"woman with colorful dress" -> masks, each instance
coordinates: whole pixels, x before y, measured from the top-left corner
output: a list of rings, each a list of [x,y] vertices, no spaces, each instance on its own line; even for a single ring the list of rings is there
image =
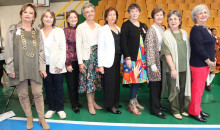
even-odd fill
[[[146,62],[144,46],[144,42],[146,33],[143,23],[139,22],[138,20],[141,10],[138,4],[131,4],[128,8],[129,16],[130,14],[130,19],[123,23],[121,31],[121,48],[124,56],[123,75],[122,83],[125,84],[131,84],[130,91],[130,101],[128,107],[128,111],[135,115],[140,116],[141,114],[142,113],[138,110],[144,110],[144,107],[138,103],[137,98],[137,93],[139,88],[141,84],[146,82],[148,81],[146,69]]]
[[[95,108],[96,109],[101,109],[103,108],[96,104],[95,99],[95,92],[96,90],[100,90],[102,89],[101,82],[101,76],[99,72],[98,71],[97,50],[98,46],[97,47],[98,41],[98,30],[100,27],[100,25],[94,22],[95,10],[94,5],[90,4],[92,3],[88,3],[83,6],[82,10],[82,13],[86,19],[82,24],[78,25],[77,29],[76,30],[76,45],[77,55],[79,67],[80,74],[79,75],[79,93],[86,93],[87,97],[89,111],[92,115],[96,114]]]

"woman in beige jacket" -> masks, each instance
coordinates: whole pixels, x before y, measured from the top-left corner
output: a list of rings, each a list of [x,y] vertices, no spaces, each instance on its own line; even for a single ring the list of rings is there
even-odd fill
[[[101,109],[103,108],[98,105],[97,105],[94,99],[95,97],[95,91],[96,89],[100,90],[101,88],[101,76],[99,72],[98,71],[97,50],[98,38],[98,30],[100,27],[100,25],[94,22],[95,10],[93,5],[89,3],[84,5],[82,9],[82,13],[86,19],[86,21],[79,25],[78,26],[76,30],[76,45],[77,55],[80,73],[79,76],[79,93],[86,93],[87,97],[88,103],[89,112],[93,115],[96,113],[95,109]]]

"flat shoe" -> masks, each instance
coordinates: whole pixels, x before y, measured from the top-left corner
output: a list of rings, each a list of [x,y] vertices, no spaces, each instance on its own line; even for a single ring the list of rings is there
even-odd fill
[[[181,120],[182,118],[183,117],[179,114],[173,114],[173,116],[177,119]]]
[[[181,113],[182,116],[188,117],[190,115],[186,112]]]

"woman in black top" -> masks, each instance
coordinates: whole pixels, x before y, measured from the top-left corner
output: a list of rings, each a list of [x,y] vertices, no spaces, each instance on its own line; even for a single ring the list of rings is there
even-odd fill
[[[195,24],[192,29],[190,33],[191,56],[190,61],[190,67],[192,74],[191,96],[191,101],[189,105],[188,111],[195,119],[200,121],[204,122],[208,121],[203,117],[209,117],[210,115],[202,111],[202,110],[200,106],[206,80],[209,73],[210,69],[213,69],[215,66],[215,57],[214,59],[215,53],[215,38],[207,28],[206,23],[209,17],[209,11],[206,5],[198,5],[193,9],[192,14],[192,20],[193,20]]]
[[[125,58],[123,68],[124,66],[123,73],[123,84],[131,84],[130,95],[130,100],[128,108],[128,111],[136,115],[140,116],[141,114],[142,113],[138,110],[144,110],[144,107],[139,104],[137,100],[137,92],[140,85],[140,84],[148,81],[147,77],[146,68],[146,61],[143,41],[145,40],[146,31],[145,31],[143,23],[139,22],[138,19],[141,10],[138,4],[132,4],[128,7],[128,11],[131,19],[122,24],[121,39],[121,46],[124,57]]]
[[[122,107],[118,105],[119,101],[120,89],[120,62],[121,58],[120,37],[120,28],[115,25],[115,21],[116,22],[118,17],[118,13],[116,9],[111,7],[105,11],[105,15],[104,17],[106,24],[102,27],[99,29],[98,38],[98,64],[99,70],[103,75],[104,73],[104,105],[107,110],[115,114],[120,114],[121,112],[116,108],[120,107]]]

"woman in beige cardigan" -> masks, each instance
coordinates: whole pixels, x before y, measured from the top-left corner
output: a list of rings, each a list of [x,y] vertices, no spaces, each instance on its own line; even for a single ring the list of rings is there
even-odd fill
[[[97,50],[98,38],[98,30],[100,27],[100,25],[94,22],[95,10],[93,5],[89,3],[88,3],[84,5],[82,9],[82,13],[86,19],[86,21],[79,25],[78,26],[76,30],[76,45],[77,55],[80,73],[79,76],[79,93],[86,93],[87,97],[88,103],[89,112],[93,115],[96,113],[95,109],[101,109],[103,108],[98,105],[97,105],[94,99],[95,99],[95,89],[100,90],[101,88],[101,76],[99,72],[98,71]]]

